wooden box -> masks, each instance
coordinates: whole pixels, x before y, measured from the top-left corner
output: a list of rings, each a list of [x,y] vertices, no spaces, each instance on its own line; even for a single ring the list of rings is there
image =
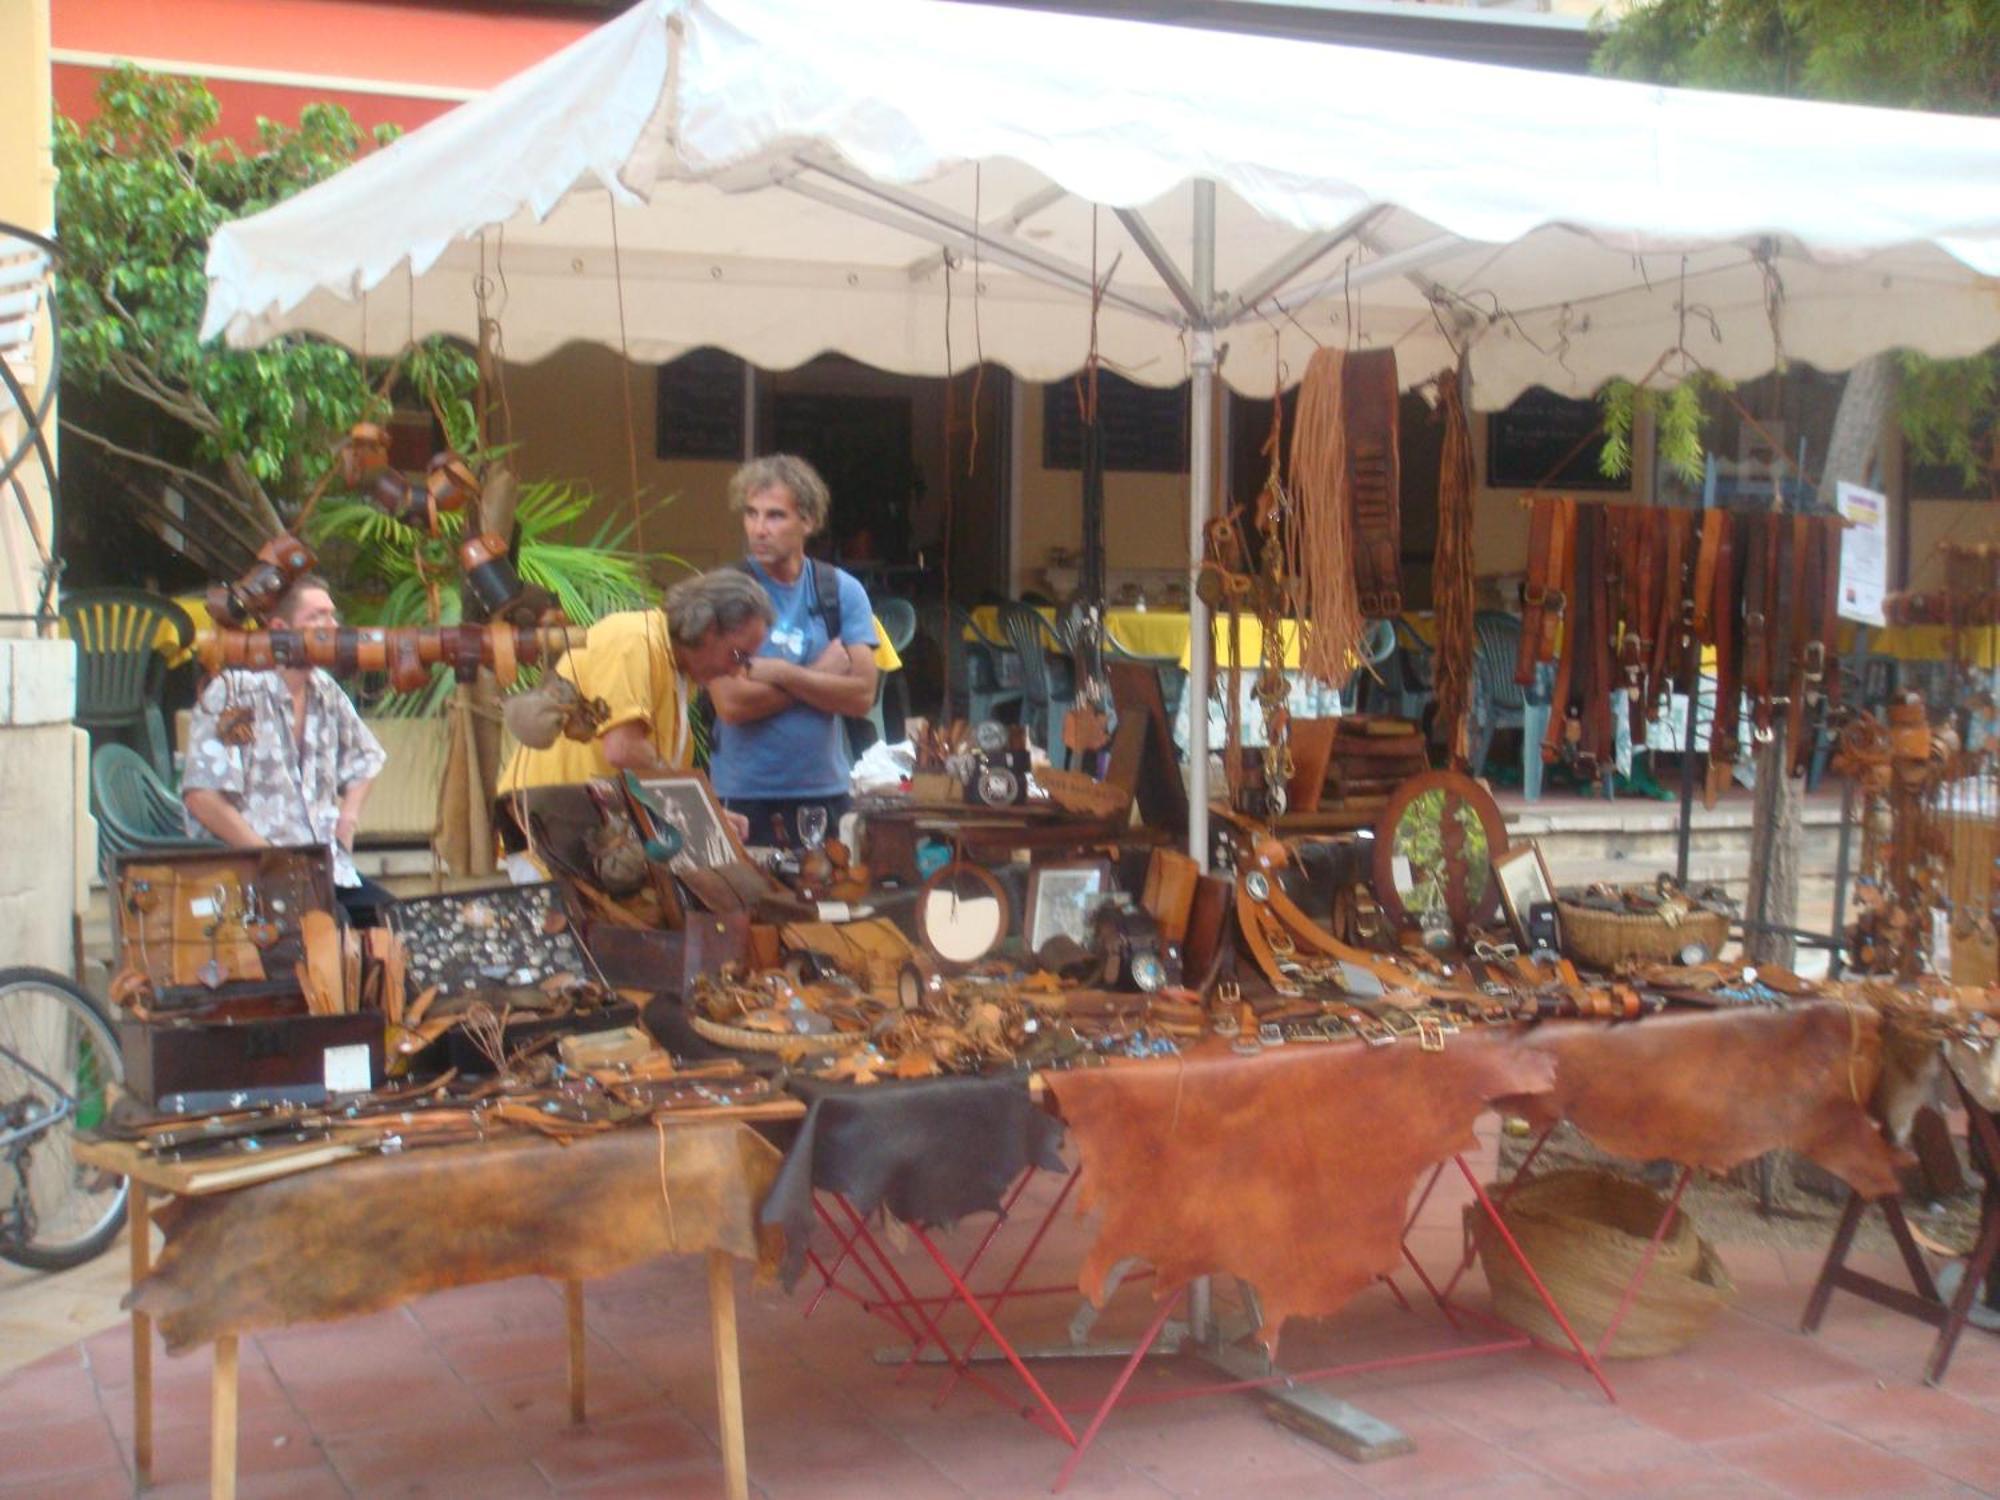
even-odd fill
[[[354,1092],[380,1086],[384,1075],[384,1024],[379,1014],[356,1013],[339,1015],[292,1015],[249,1020],[199,1020],[183,1018],[150,1022],[125,1019],[118,1023],[127,1090],[140,1102],[165,1113],[200,1113],[280,1102],[313,1104],[324,1101],[330,1092]]]

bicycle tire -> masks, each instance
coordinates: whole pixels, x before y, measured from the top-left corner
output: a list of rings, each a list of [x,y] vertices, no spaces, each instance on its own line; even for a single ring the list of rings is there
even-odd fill
[[[0,1247],[0,1257],[29,1269],[53,1271],[79,1266],[101,1254],[115,1239],[124,1222],[129,1183],[122,1176],[110,1193],[89,1193],[84,1172],[69,1155],[68,1144],[80,1125],[94,1124],[106,1104],[105,1086],[123,1079],[123,1058],[117,1037],[102,1007],[93,997],[59,973],[27,966],[0,967],[0,1047],[14,1048],[32,1065],[77,1092],[80,1113],[51,1127],[29,1145],[30,1182],[39,1221],[45,1210],[40,1191],[47,1188],[52,1208],[95,1199],[77,1228],[51,1217],[26,1243]],[[0,1105],[17,1089],[38,1087],[11,1058],[0,1054]],[[29,995],[54,1000],[53,1008],[41,1007],[42,1023],[24,1040],[22,1016]],[[18,1187],[12,1168],[0,1160],[0,1205],[11,1202]]]

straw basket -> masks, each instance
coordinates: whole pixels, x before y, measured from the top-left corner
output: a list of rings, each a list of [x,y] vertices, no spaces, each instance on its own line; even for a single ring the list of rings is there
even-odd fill
[[[777,1033],[727,1025],[689,1012],[687,1019],[698,1035],[718,1045],[737,1050],[774,1053],[789,1051],[813,1053],[843,1051],[867,1041],[866,1034],[838,1032],[814,1034]]]
[[[1525,1184],[1499,1208],[1501,1217],[1579,1337],[1594,1349],[1616,1312],[1668,1205],[1665,1197],[1642,1185],[1604,1172],[1580,1169],[1554,1172]],[[1677,1213],[1607,1350],[1609,1357],[1634,1358],[1667,1354],[1690,1344],[1734,1297],[1734,1289],[1720,1260],[1682,1211]],[[1561,1330],[1483,1210],[1472,1204],[1465,1213],[1491,1288],[1495,1313],[1508,1323],[1550,1344],[1567,1345]]]
[[[1729,921],[1727,915],[1700,908],[1689,909],[1676,924],[1656,914],[1613,913],[1558,900],[1563,946],[1566,955],[1589,967],[1609,970],[1626,961],[1674,961],[1689,944],[1701,944],[1712,957],[1719,954],[1728,937]]]

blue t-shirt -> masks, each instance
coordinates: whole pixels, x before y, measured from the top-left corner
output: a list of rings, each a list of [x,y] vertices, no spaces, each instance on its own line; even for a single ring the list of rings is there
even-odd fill
[[[716,721],[717,741],[710,769],[716,793],[725,798],[781,799],[831,797],[849,791],[851,766],[839,717],[803,703],[796,703],[768,717],[739,726]],[[759,654],[809,666],[830,644],[828,625],[813,609],[818,594],[814,570],[825,565],[809,558],[796,582],[780,585],[753,560],[744,564],[773,601],[776,617]],[[838,574],[839,638],[844,645],[874,646],[876,635],[870,603],[861,584],[843,571]]]

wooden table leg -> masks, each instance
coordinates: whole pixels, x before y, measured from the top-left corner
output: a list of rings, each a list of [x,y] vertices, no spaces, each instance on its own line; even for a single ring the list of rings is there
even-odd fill
[[[586,1419],[586,1355],[583,1286],[582,1281],[572,1279],[564,1282],[568,1335],[568,1363],[570,1418],[573,1425],[582,1425]]]
[[[708,1257],[708,1270],[713,1359],[718,1391],[719,1432],[724,1462],[727,1500],[749,1500],[733,1261],[725,1251],[711,1250]]]
[[[211,1494],[214,1500],[234,1500],[236,1491],[238,1444],[238,1338],[234,1335],[223,1335],[216,1340],[213,1351],[211,1423]]]
[[[131,1314],[134,1420],[134,1464],[135,1488],[142,1490],[150,1485],[153,1456],[152,1347],[152,1318],[136,1311]],[[151,1254],[147,1191],[139,1182],[129,1181],[127,1225],[130,1244],[130,1281],[134,1288],[150,1273]]]

